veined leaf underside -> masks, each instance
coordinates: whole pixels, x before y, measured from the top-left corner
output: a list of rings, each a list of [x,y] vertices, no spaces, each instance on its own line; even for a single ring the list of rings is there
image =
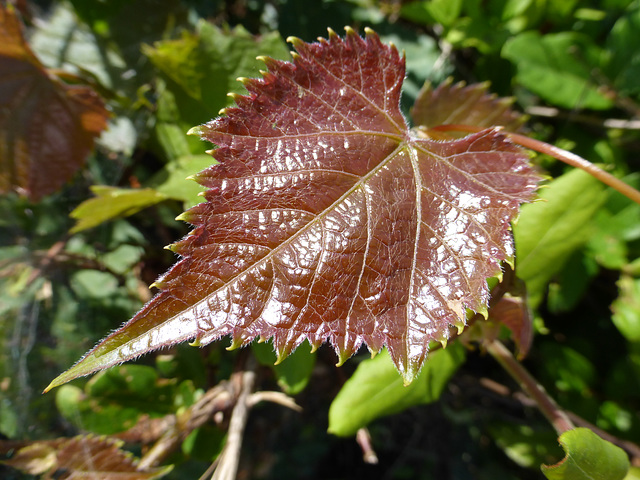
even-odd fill
[[[313,45],[292,39],[296,52],[291,63],[264,58],[268,70],[261,79],[242,79],[249,94],[234,97],[238,106],[224,110],[225,115],[193,130],[217,147],[211,152],[219,163],[196,175],[196,180],[208,189],[203,202],[180,216],[195,226],[191,234],[170,247],[183,258],[156,283],[162,291],[130,321],[106,339],[52,385],[95,371],[163,346],[192,339],[200,345],[231,334],[234,346],[246,345],[256,337],[271,338],[280,360],[306,339],[316,348],[328,338],[342,363],[365,342],[373,352],[386,345],[406,382],[410,382],[424,363],[431,341],[446,342],[453,329],[465,327],[465,309],[484,312],[488,298],[486,279],[499,273],[499,262],[514,255],[509,228],[521,202],[532,199],[539,179],[520,150],[497,130],[489,129],[459,140],[443,142],[420,138],[410,131],[398,107],[405,63],[394,46],[385,46],[371,30],[363,39],[349,28],[344,40],[333,33]]]

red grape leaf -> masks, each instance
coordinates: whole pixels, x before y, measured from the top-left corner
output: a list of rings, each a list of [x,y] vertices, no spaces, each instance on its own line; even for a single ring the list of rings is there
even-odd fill
[[[93,146],[94,139],[105,128],[108,114],[99,96],[89,87],[76,85],[66,85],[45,69],[30,49],[24,38],[20,21],[11,7],[0,6],[0,194],[15,190],[35,201],[61,187],[82,165]]]
[[[485,82],[466,86],[463,81],[453,85],[450,77],[435,89],[428,83],[422,88],[411,111],[411,116],[415,125],[430,128],[446,124],[455,124],[470,125],[485,128],[497,126],[503,126],[509,131],[516,132],[521,128],[525,120],[524,116],[510,108],[513,103],[513,99],[507,98],[499,98],[494,94],[488,93],[489,83]]]
[[[442,142],[420,138],[409,129],[398,107],[405,63],[394,47],[383,45],[371,30],[364,40],[349,28],[344,40],[331,31],[329,37],[311,45],[294,38],[293,63],[264,58],[268,70],[261,79],[242,80],[249,94],[235,97],[237,107],[225,109],[225,115],[193,130],[219,147],[211,151],[218,163],[195,177],[207,189],[206,200],[180,216],[195,226],[191,234],[170,248],[183,258],[155,284],[162,291],[131,320],[86,355],[79,363],[53,381],[49,388],[164,346],[194,338],[194,344],[204,344],[231,334],[234,347],[247,344],[256,337],[272,338],[279,360],[306,339],[316,348],[329,337],[341,363],[365,342],[374,353],[386,345],[395,364],[408,384],[417,374],[433,341],[445,343],[454,329],[464,329],[467,309],[485,313],[488,296],[486,278],[500,274],[499,262],[514,255],[509,221],[517,214],[520,203],[532,199],[539,179],[521,150],[497,130],[488,129],[460,140]]]
[[[75,437],[31,442],[16,448],[11,459],[0,462],[32,475],[46,474],[44,478],[55,478],[60,480],[77,478],[101,480],[109,479],[128,480],[148,480],[160,478],[170,471],[172,467],[153,468],[142,470],[138,469],[136,459],[128,452],[121,449],[124,442],[103,437],[97,437],[89,435],[80,435]],[[5,447],[0,440],[0,451],[5,451]]]

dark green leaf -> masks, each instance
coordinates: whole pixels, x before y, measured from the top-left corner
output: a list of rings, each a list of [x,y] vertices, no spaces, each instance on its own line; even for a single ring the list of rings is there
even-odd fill
[[[613,105],[612,100],[600,92],[598,81],[593,76],[593,70],[597,67],[601,52],[598,46],[588,37],[572,32],[566,32],[542,36],[536,32],[528,31],[511,39],[505,44],[501,55],[513,62],[517,67],[516,80],[522,85],[552,104],[566,108],[608,109]]]

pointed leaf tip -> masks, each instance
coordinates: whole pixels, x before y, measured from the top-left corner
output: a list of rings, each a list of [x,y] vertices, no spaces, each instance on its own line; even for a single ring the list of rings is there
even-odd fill
[[[202,136],[203,132],[202,124],[197,126],[194,126],[189,129],[186,134],[188,135],[195,136]]]

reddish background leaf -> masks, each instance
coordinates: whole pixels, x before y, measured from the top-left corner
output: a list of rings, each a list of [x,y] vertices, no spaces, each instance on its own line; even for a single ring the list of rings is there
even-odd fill
[[[72,479],[103,480],[113,479],[124,480],[150,480],[162,477],[171,470],[171,467],[152,468],[138,471],[137,460],[128,452],[121,449],[124,442],[104,437],[99,437],[88,435],[80,435],[75,437],[23,443],[15,449],[15,454],[8,460],[1,462],[27,473],[34,475],[45,474],[45,478],[54,478],[58,480]],[[12,450],[11,444],[16,442],[0,442],[0,451]]]
[[[235,96],[237,107],[226,109],[226,115],[194,130],[219,147],[212,152],[219,163],[196,176],[207,189],[206,200],[181,216],[195,226],[193,233],[171,247],[183,257],[156,285],[163,290],[130,321],[89,353],[80,363],[56,379],[50,387],[162,346],[195,338],[195,344],[205,344],[228,334],[233,337],[233,346],[247,345],[255,336],[271,337],[280,360],[306,339],[316,348],[329,337],[341,363],[365,342],[373,352],[387,344],[393,361],[408,383],[423,366],[431,341],[446,342],[452,330],[466,325],[465,308],[484,313],[488,297],[486,279],[500,272],[499,261],[514,255],[509,225],[521,202],[532,199],[538,179],[522,152],[497,130],[486,130],[459,140],[443,142],[421,139],[409,131],[398,105],[405,64],[394,47],[385,46],[371,30],[364,40],[349,28],[344,41],[331,31],[328,39],[312,44],[292,39],[297,52],[292,63],[265,59],[269,72],[260,80],[243,80],[249,96]]]
[[[0,194],[15,190],[35,201],[55,191],[71,178],[84,162],[93,145],[93,140],[105,128],[108,114],[99,96],[89,87],[66,85],[46,71],[27,45],[22,33],[22,27],[12,8],[0,5]]]

